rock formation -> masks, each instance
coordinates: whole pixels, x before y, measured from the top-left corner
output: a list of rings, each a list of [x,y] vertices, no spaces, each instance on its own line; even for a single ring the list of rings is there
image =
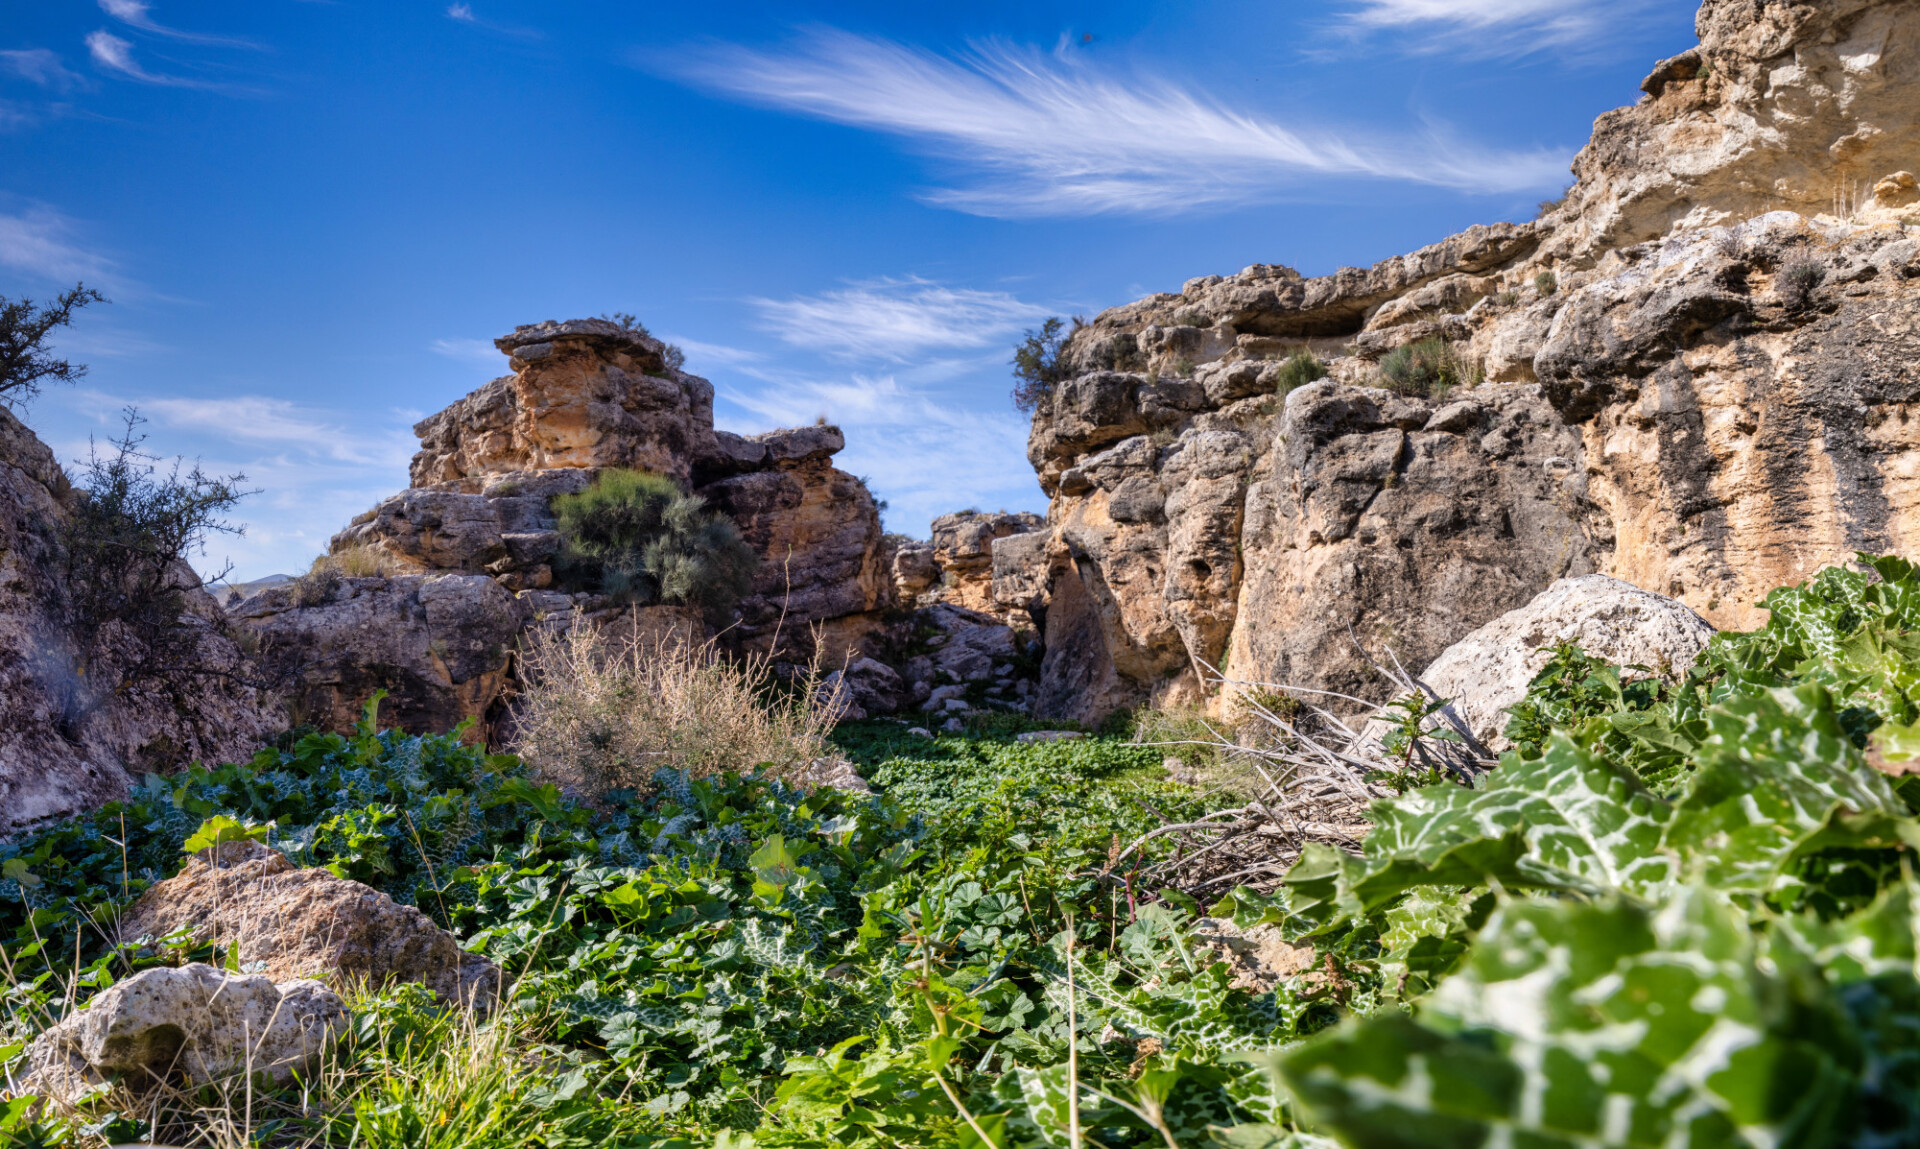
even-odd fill
[[[1892,2],[1708,0],[1699,13],[1700,47],[1657,66],[1638,105],[1601,117],[1566,200],[1533,223],[1481,226],[1394,260],[1315,278],[1261,264],[1110,310],[1074,333],[1062,355],[1062,379],[1035,413],[1028,455],[1051,502],[1046,529],[996,552],[995,601],[1044,610],[1046,646],[1040,713],[1090,720],[1147,700],[1202,700],[1211,667],[1233,677],[1375,696],[1371,662],[1392,653],[1411,670],[1561,578],[1598,572],[1676,598],[1721,628],[1756,625],[1760,595],[1862,551],[1920,546],[1920,379],[1912,365],[1920,348],[1920,248],[1906,226],[1920,223],[1920,147],[1910,83],[1920,71],[1920,8]],[[1452,356],[1451,390],[1387,383],[1380,366],[1393,351],[1424,341]],[[1324,359],[1329,378],[1282,395],[1282,359],[1305,350]]]
[[[274,981],[314,977],[344,988],[361,982],[376,988],[395,982],[415,982],[433,990],[443,1001],[490,1005],[503,990],[501,970],[488,959],[462,950],[456,940],[415,907],[397,904],[388,895],[320,868],[296,868],[283,854],[257,842],[238,841],[205,848],[193,856],[179,874],[146,890],[120,921],[118,929],[122,939],[160,938],[186,927],[199,942],[237,946],[238,959]]]
[[[198,674],[170,683],[171,699],[139,696],[92,697],[91,681],[110,680],[107,667],[87,664],[86,653],[77,649],[62,572],[61,531],[78,497],[51,451],[7,410],[0,409],[0,836],[42,820],[68,815],[125,796],[131,777],[147,771],[170,771],[190,761],[246,757],[273,728],[243,675]],[[178,585],[188,588],[189,625],[203,670],[241,671],[243,655],[216,623],[220,611],[184,564],[177,572]],[[137,650],[106,651],[106,657],[138,657]]]
[[[197,1087],[260,1072],[282,1086],[313,1063],[329,1042],[346,1028],[350,1017],[340,997],[315,981],[297,980],[277,985],[266,976],[233,974],[197,963],[178,968],[150,968],[110,987],[36,1038],[28,1051],[28,1070],[21,1093],[75,1102],[82,1092],[116,1074],[137,1093],[176,1076]]]
[[[809,657],[816,636],[834,665],[866,652],[894,596],[876,505],[863,483],[831,465],[845,441],[838,428],[823,425],[744,436],[714,430],[711,384],[668,363],[665,346],[640,329],[590,318],[523,326],[495,342],[513,370],[415,426],[422,445],[411,466],[412,486],[359,517],[332,540],[331,550],[344,575],[319,572],[291,586],[266,590],[231,608],[262,636],[262,661],[294,684],[287,690],[298,718],[336,729],[349,726],[374,689],[391,691],[383,719],[411,729],[445,729],[463,718],[498,719],[519,635],[528,626],[631,620],[646,631],[705,629],[696,615],[679,607],[628,608],[597,594],[556,588],[552,562],[562,546],[550,500],[585,489],[603,467],[636,468],[670,476],[731,517],[762,559],[753,584],[724,640],[798,661]]]

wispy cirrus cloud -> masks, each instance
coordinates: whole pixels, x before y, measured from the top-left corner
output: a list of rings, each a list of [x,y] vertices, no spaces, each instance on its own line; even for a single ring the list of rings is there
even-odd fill
[[[152,5],[142,0],[99,0],[100,10],[132,28],[184,42],[205,45],[239,47],[258,50],[261,46],[249,40],[189,32],[158,23],[151,16]]]
[[[923,197],[934,204],[988,216],[1030,216],[1116,212],[1157,213],[1214,205],[1259,202],[1312,178],[1353,177],[1408,181],[1486,194],[1549,187],[1561,179],[1570,155],[1561,151],[1466,146],[1432,132],[1383,134],[1310,127],[1289,115],[1287,125],[1261,114],[1236,109],[1167,79],[1105,71],[1069,54],[988,41],[951,57],[890,41],[826,30],[774,51],[727,45],[685,52],[669,69],[687,81],[743,100],[906,138],[972,172],[954,186],[931,190]]]
[[[1005,293],[951,287],[916,277],[875,280],[813,295],[784,299],[750,298],[747,302],[761,313],[762,326],[790,345],[844,358],[904,361],[931,350],[972,349],[1005,344],[1007,336],[1044,319],[1049,309]]]
[[[300,448],[302,453],[348,463],[404,467],[416,447],[412,435],[403,429],[361,435],[352,420],[339,414],[301,405],[285,399],[258,395],[238,395],[206,398],[159,397],[139,401],[139,408],[165,426],[207,434],[230,443]]]
[[[505,358],[491,340],[470,338],[444,338],[435,340],[428,346],[435,354],[461,361],[492,367],[505,367]]]
[[[57,92],[67,92],[84,85],[83,78],[65,67],[58,54],[47,48],[0,50],[0,72]]]
[[[44,206],[35,206],[16,213],[0,212],[0,266],[37,278],[61,282],[84,280],[98,286],[113,287],[118,281],[112,261],[82,246],[75,237],[75,227],[65,216]]]
[[[214,89],[221,86],[209,82],[175,75],[151,72],[142,67],[133,57],[133,44],[102,29],[91,33],[85,38],[91,57],[99,67],[123,77],[143,83],[161,86],[202,89]]]
[[[471,4],[464,2],[454,2],[447,7],[446,14],[452,20],[485,30],[524,39],[538,39],[542,36],[537,30],[504,24],[480,17],[475,13]]]
[[[1637,18],[1661,5],[1673,6],[1672,0],[1361,0],[1339,18],[1338,27],[1351,34],[1411,33],[1398,42],[1401,50],[1419,54],[1445,51],[1483,57],[1551,52],[1590,56],[1620,42],[1637,30]]]

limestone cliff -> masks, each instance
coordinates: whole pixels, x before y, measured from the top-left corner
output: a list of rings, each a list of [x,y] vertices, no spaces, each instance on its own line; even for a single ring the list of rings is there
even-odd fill
[[[1759,595],[1862,550],[1913,549],[1920,541],[1919,326],[1915,224],[1919,224],[1920,6],[1899,2],[1708,0],[1699,13],[1700,47],[1657,66],[1638,105],[1601,116],[1566,200],[1534,223],[1485,225],[1377,266],[1312,277],[1261,264],[1104,312],[1067,343],[1062,380],[1034,418],[1028,455],[1051,502],[1046,529],[995,556],[996,600],[1044,609],[1047,646],[1041,712],[1087,720],[1152,698],[1200,700],[1206,666],[1240,678],[1371,695],[1369,660],[1391,651],[1411,669],[1562,577],[1597,571],[1679,599],[1721,627],[1753,625]],[[1447,395],[1382,386],[1381,361],[1397,347],[1441,340],[1468,376]],[[1279,361],[1304,348],[1326,360],[1328,379],[1282,394]]]

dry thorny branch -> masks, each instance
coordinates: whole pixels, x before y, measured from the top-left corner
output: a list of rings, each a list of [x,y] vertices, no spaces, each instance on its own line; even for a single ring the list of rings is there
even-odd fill
[[[1494,765],[1495,755],[1477,740],[1452,706],[1387,654],[1391,667],[1375,663],[1376,671],[1396,688],[1394,700],[1382,705],[1339,693],[1229,679],[1210,666],[1204,668],[1241,717],[1237,731],[1209,722],[1210,739],[1197,742],[1247,768],[1258,781],[1258,795],[1241,807],[1217,811],[1198,821],[1159,827],[1117,854],[1108,869],[1116,874],[1149,842],[1172,837],[1174,853],[1141,869],[1133,880],[1149,888],[1176,889],[1193,896],[1214,896],[1241,885],[1267,893],[1277,886],[1310,841],[1358,855],[1369,826],[1370,803],[1417,786],[1449,780],[1466,784]]]

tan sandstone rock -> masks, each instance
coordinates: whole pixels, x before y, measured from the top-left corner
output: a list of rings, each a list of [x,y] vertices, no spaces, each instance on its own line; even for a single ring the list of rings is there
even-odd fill
[[[122,919],[118,929],[123,939],[159,938],[187,926],[200,941],[236,945],[242,966],[258,963],[266,979],[320,978],[337,985],[364,983],[376,987],[395,982],[418,982],[448,1001],[490,1006],[503,990],[501,970],[489,960],[462,950],[453,936],[435,926],[420,909],[395,903],[388,895],[319,868],[296,868],[279,852],[256,842],[242,841],[210,847],[197,853],[179,874],[146,890]]]
[[[298,980],[276,984],[266,976],[233,974],[197,962],[184,967],[148,969],[112,986],[38,1037],[30,1048],[23,1092],[69,1101],[113,1072],[137,1090],[177,1075],[197,1086],[259,1072],[282,1086],[311,1067],[329,1042],[346,1028],[350,1017],[340,997],[316,981]]]

